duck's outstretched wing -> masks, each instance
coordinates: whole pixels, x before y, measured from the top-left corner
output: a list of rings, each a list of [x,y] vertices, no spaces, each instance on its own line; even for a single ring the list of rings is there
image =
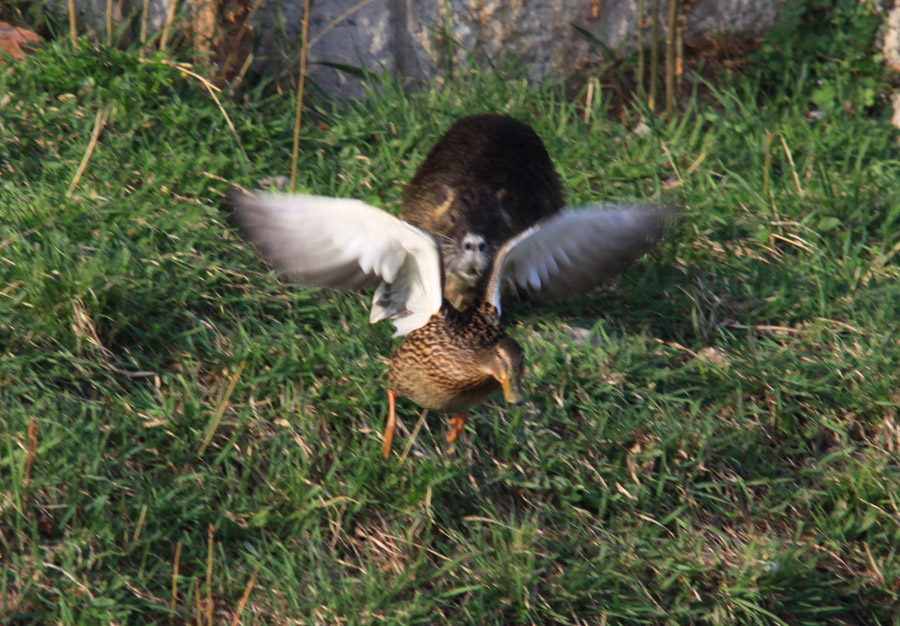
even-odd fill
[[[537,297],[555,297],[582,292],[593,287],[603,278],[622,265],[637,258],[651,247],[659,238],[668,220],[675,212],[667,208],[644,208],[636,206],[593,206],[580,209],[565,209],[505,242],[495,254],[484,284],[484,295],[500,312],[500,289],[505,285],[526,290],[530,294]]]
[[[254,195],[236,195],[232,200],[241,224],[250,238],[274,266],[304,284],[344,290],[357,289],[370,284],[378,284],[370,314],[370,323],[391,318],[397,329],[395,336],[404,335],[424,325],[442,305],[442,274],[440,253],[433,237],[384,211],[357,200],[305,195],[261,193]]]

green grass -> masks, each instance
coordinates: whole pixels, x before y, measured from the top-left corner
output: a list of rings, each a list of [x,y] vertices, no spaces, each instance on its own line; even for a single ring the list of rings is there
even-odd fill
[[[194,624],[210,578],[217,625],[230,622],[255,566],[260,572],[242,618],[244,624],[345,623],[899,624],[900,620],[900,374],[900,150],[879,107],[812,119],[808,89],[766,95],[756,76],[725,78],[675,120],[649,118],[650,134],[636,136],[598,101],[586,125],[580,101],[556,86],[527,86],[517,73],[459,72],[452,83],[408,96],[389,78],[373,88],[369,102],[321,105],[304,119],[299,188],[312,193],[356,197],[396,211],[403,186],[441,132],[464,113],[503,110],[533,124],[557,164],[572,204],[609,199],[667,198],[685,206],[681,222],[660,249],[593,294],[562,304],[519,302],[508,305],[510,332],[527,350],[529,404],[507,408],[499,397],[477,409],[461,442],[447,453],[444,418],[430,414],[406,461],[381,459],[380,435],[386,414],[384,362],[393,345],[390,325],[367,325],[368,296],[296,288],[280,280],[237,235],[220,204],[230,181],[253,187],[257,178],[289,172],[292,110],[289,98],[250,91],[222,98],[241,145],[199,81],[157,62],[139,63],[136,53],[92,49],[86,42],[76,53],[54,43],[0,77],[0,222],[0,624]],[[65,194],[88,144],[98,109],[110,117],[72,198]],[[402,400],[400,452],[420,413]],[[568,327],[588,328],[593,339],[577,342]],[[178,592],[173,606],[173,570],[179,545]],[[29,425],[37,428],[37,447],[30,456]]]

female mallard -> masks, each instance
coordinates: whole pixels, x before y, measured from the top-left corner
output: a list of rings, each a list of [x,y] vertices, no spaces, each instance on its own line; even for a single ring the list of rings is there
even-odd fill
[[[357,200],[277,194],[262,194],[235,198],[239,217],[248,234],[275,266],[306,284],[339,289],[357,289],[377,282],[369,322],[392,319],[397,329],[395,336],[407,336],[389,360],[388,383],[389,414],[384,439],[384,455],[389,458],[396,425],[396,396],[405,396],[427,409],[455,413],[447,440],[454,441],[466,423],[466,412],[501,387],[508,402],[522,402],[523,349],[499,328],[501,281],[524,287],[533,293],[554,295],[593,286],[603,272],[623,258],[647,247],[660,233],[665,211],[626,208],[565,211],[522,232],[500,245],[478,285],[476,302],[461,312],[444,299],[441,249],[434,237],[386,212]]]
[[[561,186],[552,162],[540,138],[527,124],[501,113],[466,116],[454,124],[433,147],[404,191],[401,216],[410,223],[436,236],[441,243],[446,275],[446,296],[451,302],[458,303],[472,298],[476,280],[485,272],[496,249],[511,237],[560,210],[564,205]]]

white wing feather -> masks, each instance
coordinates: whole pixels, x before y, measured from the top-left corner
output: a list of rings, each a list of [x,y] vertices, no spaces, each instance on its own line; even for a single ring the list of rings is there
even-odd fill
[[[440,257],[436,242],[431,236],[382,210],[357,200],[268,193],[251,196],[236,196],[235,203],[242,226],[267,259],[279,269],[305,284],[347,290],[378,283],[370,314],[371,323],[392,318],[397,329],[395,336],[404,335],[424,325],[442,305]]]
[[[524,289],[535,297],[553,297],[586,291],[623,264],[635,259],[649,249],[662,234],[666,221],[673,214],[669,209],[614,206],[610,207],[593,206],[580,209],[565,209],[507,241],[497,252],[491,270],[493,277],[487,282],[486,296],[500,312],[500,285]]]

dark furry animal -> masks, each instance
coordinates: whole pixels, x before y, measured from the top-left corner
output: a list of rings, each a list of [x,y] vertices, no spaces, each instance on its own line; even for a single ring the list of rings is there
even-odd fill
[[[402,201],[402,219],[436,236],[440,243],[444,261],[446,298],[456,304],[466,299],[498,247],[511,237],[561,209],[564,203],[560,182],[551,160],[540,138],[527,124],[506,115],[486,114],[465,117],[454,124],[433,147],[405,190]]]

